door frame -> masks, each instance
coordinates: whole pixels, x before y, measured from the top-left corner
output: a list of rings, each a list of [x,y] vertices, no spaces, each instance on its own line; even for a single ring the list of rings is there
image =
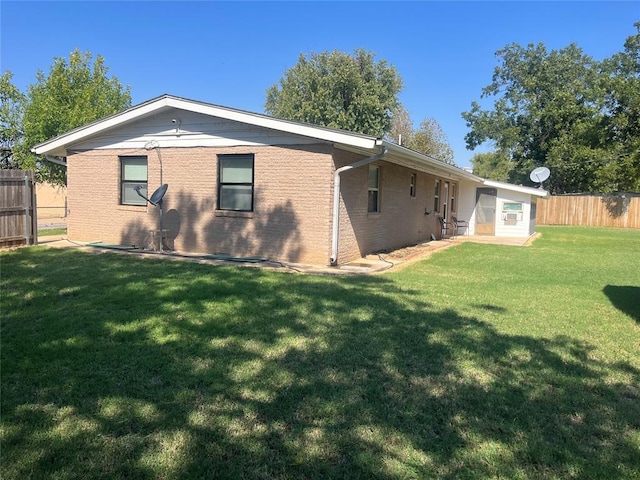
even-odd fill
[[[474,233],[477,235],[491,236],[495,236],[496,213],[497,197],[497,188],[487,187],[476,187],[476,201],[475,208],[476,212],[475,217],[475,229]],[[489,201],[485,207],[491,210],[492,218],[492,222],[481,223],[478,221],[479,217],[478,213],[480,206],[480,200],[484,195],[484,198],[493,197],[493,205],[489,205]]]

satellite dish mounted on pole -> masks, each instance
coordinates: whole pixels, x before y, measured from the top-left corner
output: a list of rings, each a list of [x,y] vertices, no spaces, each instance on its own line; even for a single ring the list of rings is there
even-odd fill
[[[163,214],[162,201],[165,194],[168,188],[168,184],[163,184],[155,190],[152,194],[150,198],[145,197],[140,191],[142,187],[141,185],[134,186],[134,189],[139,196],[143,198],[149,203],[154,206],[159,206],[160,211],[159,224],[159,249],[160,253],[163,253]]]

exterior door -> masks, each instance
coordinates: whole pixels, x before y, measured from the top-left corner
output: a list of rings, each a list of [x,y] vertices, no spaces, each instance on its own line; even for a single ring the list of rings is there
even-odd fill
[[[476,206],[475,229],[475,235],[486,235],[491,236],[495,234],[495,223],[496,203],[497,189],[493,188],[476,188]]]

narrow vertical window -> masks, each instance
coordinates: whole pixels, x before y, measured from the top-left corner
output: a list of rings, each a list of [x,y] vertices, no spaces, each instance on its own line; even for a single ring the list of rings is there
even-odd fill
[[[380,167],[376,166],[369,166],[368,185],[368,212],[375,213],[380,211],[379,186],[379,181]]]
[[[450,183],[448,182],[444,182],[444,186],[442,194],[443,194],[442,205],[443,205],[442,214],[445,219],[448,219],[449,215],[448,214],[448,208],[450,189]]]
[[[235,155],[218,155],[218,209],[223,210],[246,211],[253,211],[254,173],[254,155],[251,154]]]
[[[439,212],[440,210],[440,189],[441,183],[439,179],[438,179],[436,180],[435,181],[434,198],[434,202],[433,211],[435,212]]]
[[[456,184],[452,184],[451,187],[450,209],[451,212],[456,212],[455,196],[456,194]]]
[[[121,172],[120,179],[120,204],[125,205],[146,205],[146,200],[136,193],[135,187],[140,187],[140,193],[146,197],[148,180],[147,173],[147,156],[132,156],[130,157],[120,157],[120,167]]]
[[[416,173],[412,173],[411,175],[410,182],[410,196],[412,197],[416,197],[416,183],[417,177]]]

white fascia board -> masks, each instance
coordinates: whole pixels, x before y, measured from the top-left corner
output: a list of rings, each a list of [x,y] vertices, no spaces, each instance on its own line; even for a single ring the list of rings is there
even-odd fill
[[[484,179],[484,185],[491,187],[498,188],[532,195],[544,198],[548,198],[550,196],[549,192],[543,189],[539,188],[535,188],[529,187],[491,180]]]

